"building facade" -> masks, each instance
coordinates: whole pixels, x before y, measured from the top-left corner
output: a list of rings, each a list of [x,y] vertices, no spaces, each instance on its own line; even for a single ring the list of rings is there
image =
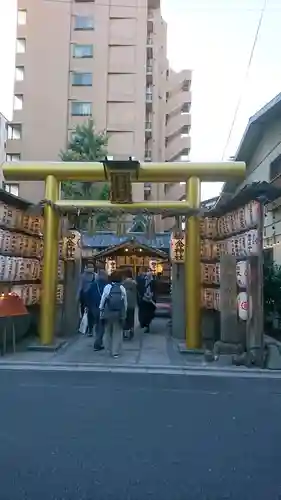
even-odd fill
[[[161,15],[160,0],[115,0],[112,4],[107,0],[54,0],[50,1],[18,0],[18,16],[13,121],[9,127],[10,132],[7,147],[7,161],[59,160],[59,151],[65,148],[68,140],[77,125],[93,116],[97,130],[106,130],[109,138],[107,154],[120,158],[135,157],[141,161],[178,161],[187,159],[190,151],[191,70],[175,73],[169,68],[166,45],[167,27]],[[174,186],[135,184],[133,193],[134,201],[141,201],[145,199],[177,199],[178,195]],[[19,182],[19,196],[36,202],[44,197],[42,183],[37,183]],[[173,198],[170,192],[174,188]]]
[[[281,106],[281,93],[280,93],[256,113],[249,121],[234,160],[246,162],[246,178],[243,183],[229,182],[225,183],[223,189],[223,194],[237,194],[244,186],[254,182],[263,181],[270,183],[274,186],[281,188],[281,124],[280,120]],[[281,197],[267,206],[264,216],[264,230],[263,234],[264,248],[272,251],[272,258],[277,264],[281,265]]]
[[[1,112],[0,115],[0,166],[6,159],[6,155],[7,135],[7,120]],[[1,169],[0,170],[0,188],[4,187],[3,186],[3,177]]]

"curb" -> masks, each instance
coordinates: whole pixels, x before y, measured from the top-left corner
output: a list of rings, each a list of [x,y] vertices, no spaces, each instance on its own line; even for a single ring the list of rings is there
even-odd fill
[[[67,362],[69,363],[41,362],[0,361],[0,371],[8,370],[19,371],[46,371],[82,372],[133,373],[140,374],[142,373],[198,376],[229,377],[260,378],[281,378],[281,371],[264,369],[252,369],[232,367],[221,367],[205,365],[199,366],[190,365],[180,366],[173,365],[169,366],[165,365],[137,365],[133,364],[121,365],[110,365],[87,363]]]

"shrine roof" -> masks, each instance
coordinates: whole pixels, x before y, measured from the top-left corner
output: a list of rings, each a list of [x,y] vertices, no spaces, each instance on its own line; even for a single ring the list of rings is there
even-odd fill
[[[230,194],[222,194],[218,202],[214,208],[208,211],[204,211],[204,216],[220,216],[244,206],[251,201],[255,200],[265,204],[269,203],[275,200],[281,196],[281,188],[276,187],[265,181],[260,182],[254,182],[245,186],[244,188],[235,195],[231,196]]]
[[[150,238],[143,233],[128,233],[122,236],[118,236],[113,232],[105,232],[101,231],[94,234],[95,235],[90,235],[85,232],[81,232],[81,236],[82,248],[94,248],[102,250],[111,247],[118,246],[124,243],[136,242],[147,247],[164,251],[169,251],[171,234],[169,233],[157,233],[152,237]]]
[[[28,201],[16,196],[9,193],[5,190],[0,188],[0,202],[3,202],[9,206],[12,207],[20,209],[25,210],[34,204]]]

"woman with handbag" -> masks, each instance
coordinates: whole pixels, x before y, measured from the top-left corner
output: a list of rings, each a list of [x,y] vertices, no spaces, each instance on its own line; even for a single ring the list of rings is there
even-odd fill
[[[139,319],[140,327],[145,329],[145,333],[149,333],[150,329],[150,325],[155,316],[156,304],[156,288],[154,278],[151,270],[149,269],[142,277],[138,282],[138,297],[139,315]]]

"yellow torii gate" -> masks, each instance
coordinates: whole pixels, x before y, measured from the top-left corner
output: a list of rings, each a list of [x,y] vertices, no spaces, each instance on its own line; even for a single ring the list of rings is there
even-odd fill
[[[4,163],[3,172],[6,180],[27,181],[45,181],[45,200],[49,200],[51,204],[44,206],[44,253],[40,323],[40,339],[43,346],[52,344],[54,336],[57,277],[58,253],[58,229],[59,217],[54,204],[58,207],[65,210],[75,207],[92,209],[105,208],[130,212],[137,210],[179,210],[182,214],[186,210],[200,208],[200,181],[209,181],[223,182],[231,179],[244,178],[247,165],[243,162],[230,162],[195,163],[191,162],[154,163],[142,163],[134,162],[134,167],[130,171],[130,182],[171,183],[186,182],[186,202],[159,201],[153,202],[129,203],[115,203],[103,201],[85,200],[60,200],[60,182],[68,180],[76,181],[99,182],[104,181],[108,178],[106,162],[102,163],[80,162],[28,162]],[[188,218],[185,231],[186,243],[188,234],[188,244],[185,254],[185,309],[187,317],[186,326],[186,347],[193,349],[201,346],[200,322],[200,232],[198,216],[194,215]]]

